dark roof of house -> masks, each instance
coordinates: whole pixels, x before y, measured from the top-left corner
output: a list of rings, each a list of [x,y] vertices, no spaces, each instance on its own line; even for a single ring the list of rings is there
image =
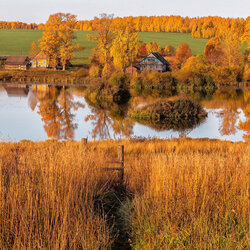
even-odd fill
[[[11,56],[7,56],[7,61],[6,59],[5,65],[27,65],[28,61],[29,61],[27,56],[20,56],[15,55]]]
[[[165,57],[163,57],[158,53],[154,52],[150,53],[152,54],[160,61],[164,64],[170,64],[163,58]]]
[[[164,59],[164,57],[162,57],[160,53],[156,52],[153,52],[151,53],[144,58],[140,63],[144,61],[143,60],[149,56],[151,54],[155,57],[162,63],[166,65],[169,65],[169,62]]]

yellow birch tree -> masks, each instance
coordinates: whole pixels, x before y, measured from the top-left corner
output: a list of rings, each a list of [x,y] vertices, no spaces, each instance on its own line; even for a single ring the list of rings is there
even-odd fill
[[[114,34],[115,34],[110,52],[113,59],[114,68],[118,71],[122,71],[125,72],[125,69],[134,62],[138,55],[140,47],[140,42],[138,36],[138,34],[133,24],[131,23],[116,24],[114,28]]]

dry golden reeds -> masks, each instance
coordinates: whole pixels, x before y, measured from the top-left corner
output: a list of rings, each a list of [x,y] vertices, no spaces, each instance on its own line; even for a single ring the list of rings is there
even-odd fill
[[[112,227],[104,211],[100,206],[96,206],[97,200],[102,202],[105,207],[105,195],[114,190],[118,176],[114,171],[104,172],[103,168],[108,166],[105,161],[115,160],[117,156],[116,151],[117,146],[121,144],[125,145],[125,171],[124,188],[133,198],[121,201],[118,215],[122,217],[123,225],[129,235],[127,240],[133,249],[208,249],[227,249],[231,248],[236,249],[247,248],[249,244],[249,164],[250,149],[249,144],[207,140],[174,139],[176,140],[134,140],[91,142],[86,146],[80,142],[58,142],[54,141],[40,142],[0,143],[0,248],[7,249],[13,248],[86,249],[110,249],[117,236],[112,235]]]

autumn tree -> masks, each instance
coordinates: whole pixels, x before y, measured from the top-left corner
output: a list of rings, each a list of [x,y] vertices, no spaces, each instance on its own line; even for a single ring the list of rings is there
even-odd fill
[[[92,35],[88,34],[87,36],[89,40],[92,40],[96,41],[97,45],[93,50],[93,55],[100,66],[101,66],[102,70],[102,75],[105,76],[110,73],[112,61],[111,58],[110,50],[111,48],[114,35],[112,28],[112,24],[113,14],[110,15],[106,14],[101,14],[99,18],[95,17],[93,29],[94,30],[94,34]]]
[[[114,33],[114,37],[110,51],[110,53],[112,57],[114,68],[118,71],[123,71],[125,72],[126,67],[127,67],[133,63],[137,57],[138,53],[139,53],[140,43],[138,36],[138,34],[135,29],[134,25],[130,23],[125,24],[119,23],[113,27]]]
[[[170,57],[175,55],[176,53],[176,49],[171,45],[167,45],[164,50],[164,53],[165,55]]]
[[[58,62],[60,45],[61,45],[61,42],[59,34],[60,18],[58,14],[53,14],[55,15],[50,15],[50,16],[45,26],[45,30],[42,37],[39,41],[40,42],[39,46],[41,50],[44,54],[48,56],[49,60],[49,65],[50,65],[54,68],[56,68]]]
[[[152,41],[154,42],[150,42],[146,44],[146,48],[147,54],[149,54],[153,52],[156,52],[161,53],[161,48],[160,44],[156,43],[158,42]]]
[[[36,42],[34,41],[33,41],[30,47],[29,52],[29,56],[32,58],[36,56],[40,51],[40,50]]]
[[[146,44],[145,43],[140,47],[139,51],[139,55],[143,57],[146,57],[147,55]]]
[[[77,44],[73,45],[72,41],[76,38],[74,34],[73,30],[76,24],[76,17],[77,16],[66,13],[68,14],[61,14],[61,21],[59,35],[61,41],[61,45],[59,51],[61,62],[63,66],[63,70],[65,70],[67,62],[72,59],[73,59],[74,55],[73,52],[79,49],[81,49],[80,48],[79,44]]]
[[[235,66],[240,65],[241,61],[240,59],[241,47],[240,43],[239,38],[236,32],[229,32],[224,38],[223,50],[224,54],[223,63],[225,66]]]
[[[43,52],[49,57],[51,66],[55,68],[58,62],[58,58],[60,58],[64,71],[66,66],[66,62],[74,58],[73,52],[80,49],[82,49],[85,47],[80,47],[78,43],[73,45],[73,41],[76,37],[74,35],[73,30],[76,24],[76,16],[68,13],[56,13],[58,14],[51,15],[46,23],[45,27],[45,31],[40,41],[40,47]]]
[[[214,65],[217,66],[221,65],[223,60],[224,55],[223,48],[221,41],[218,37],[213,37],[215,38],[210,39],[206,45],[204,53],[209,62]]]
[[[175,64],[177,68],[181,68],[184,64],[188,58],[192,56],[192,53],[190,48],[188,44],[184,43],[183,43],[179,45],[176,51],[176,55],[174,64]]]
[[[250,67],[249,63],[247,63],[244,68],[244,70],[243,77],[244,81],[250,81]]]
[[[198,85],[204,85],[211,76],[209,74],[211,65],[208,62],[205,56],[203,55],[196,55],[198,56],[193,56],[189,57],[181,69],[176,72],[175,75],[179,83],[190,83]]]
[[[60,40],[58,39],[58,35],[56,31],[44,31],[43,34],[42,38],[39,40],[40,42],[39,46],[41,50],[49,59],[49,65],[54,68],[56,68],[58,61],[59,56]]]

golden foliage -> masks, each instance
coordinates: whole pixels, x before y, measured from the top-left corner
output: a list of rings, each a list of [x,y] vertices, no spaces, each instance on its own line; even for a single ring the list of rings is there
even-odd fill
[[[152,42],[150,42],[146,44],[146,48],[147,54],[154,53],[154,52],[159,53],[161,53],[161,48],[160,44],[159,44],[154,41]]]
[[[167,45],[164,50],[164,54],[167,56],[173,56],[177,53],[176,52],[175,48],[171,45]]]
[[[188,44],[184,43],[181,44],[177,47],[176,52],[175,60],[173,66],[173,68],[181,68],[184,64],[188,58],[192,56],[192,53],[190,48]]]
[[[138,55],[140,46],[140,42],[136,31],[134,26],[130,23],[126,23],[124,24],[122,23],[117,26],[113,26],[114,33],[114,37],[110,51],[111,56],[113,57],[113,61],[114,67],[117,71],[121,71],[125,72],[126,67],[130,66],[134,62]]]
[[[38,47],[36,42],[34,41],[33,41],[30,47],[29,54],[30,57],[32,58],[36,56],[40,51],[39,47]]]
[[[93,53],[96,58],[101,65],[110,64],[111,62],[111,58],[110,53],[111,43],[113,39],[113,31],[111,26],[112,24],[113,15],[102,14],[101,13],[100,18],[95,17],[95,22],[96,24],[93,30],[94,30],[94,34],[92,35],[88,34],[87,36],[89,40],[93,40],[97,42],[97,45]]]
[[[67,62],[74,58],[73,52],[77,50],[81,50],[86,47],[81,47],[77,44],[73,45],[73,41],[75,38],[73,31],[76,24],[76,16],[68,13],[57,13],[50,16],[45,26],[45,33],[44,31],[43,36],[40,40],[40,47],[43,52],[49,57],[51,62],[50,64],[54,67],[57,65],[57,60],[59,57],[65,71]]]
[[[236,32],[240,42],[245,42],[249,44],[250,38],[249,39],[250,31],[250,17],[245,18],[225,18],[217,16],[211,17],[195,17],[193,18],[177,16],[152,16],[148,17],[144,16],[135,17],[113,18],[112,23],[132,23],[135,27],[136,31],[141,32],[167,32],[190,33],[192,34],[192,37],[199,38],[207,38],[218,37],[222,38],[231,31]],[[33,23],[29,24],[20,22],[12,22],[0,21],[0,29],[37,29],[44,30],[44,24],[37,24]],[[75,26],[75,29],[78,30],[90,31],[95,30],[99,24],[97,17],[92,20],[87,21],[78,21]]]

